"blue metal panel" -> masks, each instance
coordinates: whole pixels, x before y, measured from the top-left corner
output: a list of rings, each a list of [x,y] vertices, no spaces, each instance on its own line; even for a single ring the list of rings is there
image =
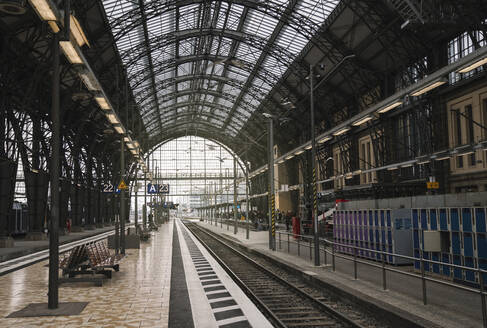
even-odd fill
[[[426,272],[432,271],[431,270],[431,266],[429,262],[424,261],[424,267]],[[423,259],[429,260],[430,258],[430,252],[424,252],[423,250]]]
[[[380,223],[381,227],[384,227],[385,225],[385,210],[381,210],[380,213]]]
[[[475,282],[475,272],[470,270],[464,270],[465,272],[465,276],[466,280],[471,282]],[[472,257],[465,257],[464,260],[465,264],[464,265],[468,267],[474,267],[474,261]]]
[[[374,210],[373,212],[374,214],[374,218],[375,226],[377,227],[379,224],[379,212],[378,210]]]
[[[473,245],[472,234],[470,233],[464,233],[464,255],[469,257],[473,257]]]
[[[479,267],[482,269],[487,270],[487,261],[485,260],[479,260]],[[487,285],[487,273],[483,273],[482,275],[484,283],[484,285]]]
[[[432,254],[432,260],[435,261],[440,261],[440,253],[434,252]],[[433,272],[438,274],[440,273],[440,269],[439,264],[433,263]]]
[[[471,232],[472,230],[472,213],[471,208],[462,208],[462,215],[463,231],[466,232]]]
[[[387,210],[386,213],[387,223],[387,227],[391,227],[392,225],[391,214],[391,210]]]
[[[451,268],[448,266],[444,265],[443,267],[442,274],[449,277],[451,274]],[[442,253],[442,262],[445,263],[450,263],[449,258],[449,254],[447,253]]]
[[[420,245],[419,244],[419,230],[415,230],[417,229],[413,230],[413,246],[415,249],[419,249]]]
[[[450,211],[451,229],[453,231],[459,231],[460,226],[459,211],[457,208],[451,208]]]
[[[487,259],[487,242],[486,235],[484,234],[479,233],[478,232],[477,237],[478,256],[480,258]]]
[[[461,254],[460,243],[460,237],[458,232],[452,232],[452,238],[451,243],[452,241],[452,253],[457,255]]]
[[[485,209],[483,208],[475,208],[475,213],[476,231],[479,232],[486,232],[485,212]]]
[[[454,268],[453,271],[453,275],[455,279],[459,279],[463,280],[462,274],[462,270],[458,268]],[[454,255],[453,258],[453,264],[460,265],[462,265],[461,261],[461,257],[458,255]]]
[[[387,241],[389,245],[392,245],[392,232],[393,231],[389,230],[387,232]]]
[[[422,209],[420,210],[421,228],[424,230],[428,230],[427,219],[427,211],[426,209]]]
[[[369,210],[368,212],[369,222],[369,226],[373,226],[373,222],[374,212],[373,210]]]
[[[436,209],[431,209],[429,210],[430,220],[430,230],[436,230],[438,229],[437,224],[437,213]]]
[[[414,229],[418,229],[419,227],[419,218],[418,209],[413,209],[412,212],[413,227]]]
[[[439,210],[440,226],[440,230],[444,231],[448,231],[448,227],[447,214],[448,216],[447,209],[444,209],[444,208]]]

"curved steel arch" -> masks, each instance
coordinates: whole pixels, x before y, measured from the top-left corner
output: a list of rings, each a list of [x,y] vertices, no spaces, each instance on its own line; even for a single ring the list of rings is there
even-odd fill
[[[228,58],[224,56],[217,56],[206,54],[195,54],[187,56],[181,56],[177,58],[165,60],[158,62],[154,62],[154,70],[149,67],[145,67],[142,69],[137,71],[137,74],[128,75],[132,82],[131,85],[134,89],[140,87],[140,84],[145,82],[150,79],[151,79],[152,75],[156,76],[160,74],[163,74],[179,65],[192,62],[204,60],[209,60],[214,62],[219,61],[223,61]],[[266,75],[261,74],[257,74],[257,77],[263,81],[271,85],[275,84],[279,77],[269,71],[265,71]],[[251,72],[251,64],[244,62],[244,67],[240,69],[249,73]],[[268,79],[272,76],[272,80]]]
[[[274,57],[281,63],[290,67],[293,60],[296,56],[281,46],[274,44],[270,47],[267,44],[267,39],[255,35],[237,31],[221,29],[206,28],[176,31],[165,34],[159,35],[150,39],[149,47],[144,47],[145,41],[134,45],[130,48],[120,55],[126,66],[130,66],[153,51],[163,48],[180,41],[191,38],[199,38],[209,36],[215,36],[224,37],[233,41],[237,41],[241,42],[265,52],[270,56]]]
[[[195,90],[187,89],[187,90],[172,92],[166,94],[161,97],[159,105],[163,107],[165,102],[171,101],[181,97],[190,95],[198,91],[200,94],[206,94],[233,102],[236,100],[236,96],[215,91],[214,90],[202,89]],[[241,107],[250,113],[254,112],[258,108],[256,106],[251,104],[246,101],[242,100],[242,102],[246,107]],[[143,117],[147,111],[143,111],[142,115]],[[251,107],[252,111],[246,109]],[[165,112],[161,112],[162,115]]]
[[[172,85],[176,83],[180,83],[190,81],[194,79],[198,79],[219,82],[221,82],[236,88],[242,88],[246,82],[222,76],[216,75],[203,74],[197,75],[181,75],[177,77],[173,78],[166,79],[158,82],[156,85],[159,89],[165,89]],[[140,98],[145,99],[151,96],[150,92],[152,88],[148,85],[147,87],[134,94],[135,98],[138,99]],[[251,95],[260,96],[265,97],[267,94],[260,89],[252,85],[248,90]]]

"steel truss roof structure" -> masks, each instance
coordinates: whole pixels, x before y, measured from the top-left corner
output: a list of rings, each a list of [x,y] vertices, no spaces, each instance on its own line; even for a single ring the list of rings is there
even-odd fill
[[[123,63],[126,67],[128,78],[150,138],[163,140],[179,134],[211,135],[220,140],[237,139],[247,135],[242,129],[261,104],[267,95],[289,69],[305,74],[306,68],[292,63],[319,30],[322,24],[338,4],[339,0],[207,1],[154,1],[104,0],[103,4]],[[272,107],[283,106],[276,101]]]

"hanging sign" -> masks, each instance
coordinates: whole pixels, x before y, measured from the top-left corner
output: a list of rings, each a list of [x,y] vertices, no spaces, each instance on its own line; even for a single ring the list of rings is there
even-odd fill
[[[102,184],[102,192],[105,193],[113,193],[114,191],[114,186],[110,183],[106,183]]]
[[[118,187],[119,190],[124,190],[128,189],[128,187],[123,179],[122,179],[119,184]]]
[[[169,184],[163,184],[159,185],[160,189],[159,187],[159,193],[165,194],[169,194]]]

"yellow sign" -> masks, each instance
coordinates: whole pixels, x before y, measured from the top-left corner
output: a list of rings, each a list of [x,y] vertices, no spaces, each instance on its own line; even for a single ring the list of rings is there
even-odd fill
[[[439,189],[439,182],[427,182],[427,189]]]
[[[124,190],[129,188],[128,187],[124,181],[123,178],[118,186],[118,189],[120,190]]]

